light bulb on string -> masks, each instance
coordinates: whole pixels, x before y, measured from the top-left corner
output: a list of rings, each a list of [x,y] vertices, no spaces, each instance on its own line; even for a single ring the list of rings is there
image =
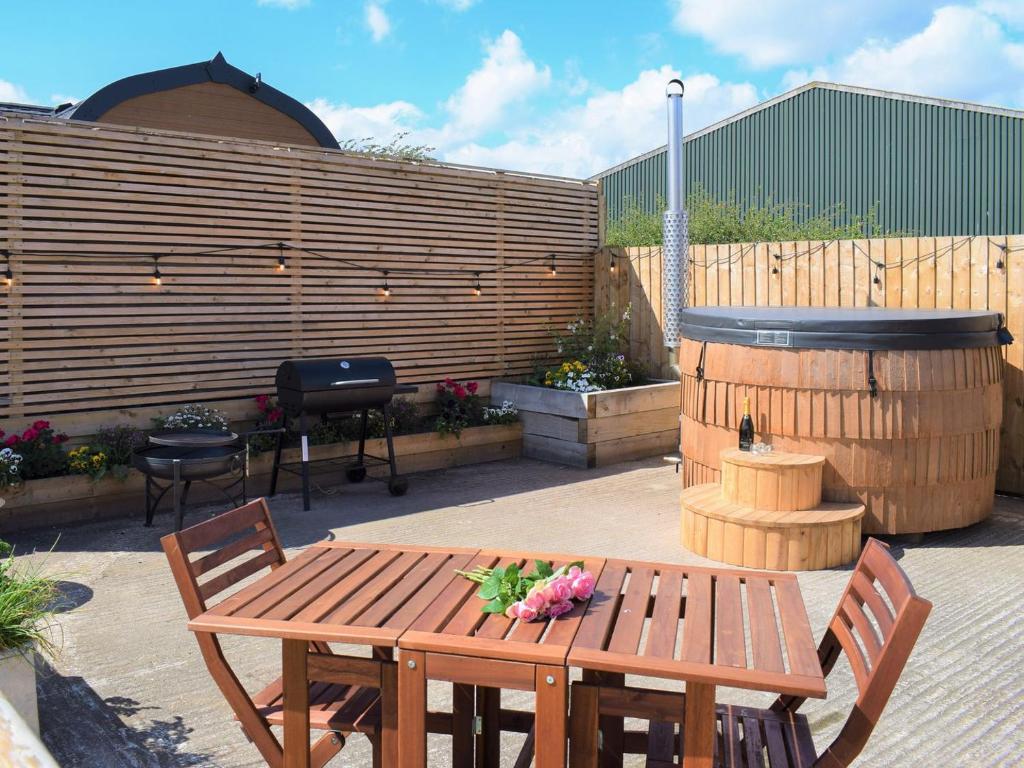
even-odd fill
[[[610,259],[610,263],[609,270],[613,275],[616,271],[616,258],[613,254]]]
[[[284,271],[286,268],[285,258],[283,254],[278,256],[278,265],[277,267],[278,271]]]
[[[557,274],[556,258],[553,253],[550,257],[550,274],[553,276]]]
[[[162,286],[162,276],[158,264],[158,260],[154,258],[154,268],[152,276],[153,281],[154,285],[158,286]]]
[[[383,283],[382,290],[384,297],[390,297],[391,293],[387,277],[389,273],[386,269],[383,272],[384,279]]]
[[[4,277],[5,281],[5,285],[9,288],[13,286],[14,280],[14,275],[11,267],[9,263],[8,263],[6,268]]]
[[[480,281],[480,273],[475,271],[475,282],[473,290],[475,296],[480,296],[482,293],[482,289]]]

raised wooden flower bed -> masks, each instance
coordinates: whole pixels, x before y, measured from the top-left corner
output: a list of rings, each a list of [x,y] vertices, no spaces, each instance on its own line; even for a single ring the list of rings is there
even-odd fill
[[[107,475],[96,482],[84,475],[73,475],[27,481],[16,487],[0,491],[0,533],[29,528],[69,524],[137,514],[141,525],[144,515],[144,475],[132,469],[123,481]],[[400,472],[404,474],[517,457],[521,452],[522,426],[517,424],[468,427],[457,437],[450,435],[442,436],[434,432],[402,435],[395,437],[395,449]],[[273,453],[268,452],[255,457],[250,462],[249,497],[257,497],[267,492]],[[355,443],[337,443],[311,447],[311,459],[324,459],[356,453]],[[215,492],[198,482],[190,493],[189,502],[220,499]],[[299,478],[283,472],[279,481],[279,492],[300,488]],[[386,455],[384,439],[367,440],[366,451],[371,454]],[[284,462],[298,462],[299,448],[284,451]],[[162,506],[156,522],[162,524],[160,515],[170,508]],[[345,473],[339,469],[332,477],[343,478]],[[375,468],[370,471],[381,472],[384,468]]]
[[[662,455],[679,449],[680,385],[678,381],[659,381],[642,386],[587,393],[580,393],[510,382],[492,382],[491,403],[499,405],[508,399],[518,408],[523,431],[523,456],[580,467],[600,467],[628,460]]]

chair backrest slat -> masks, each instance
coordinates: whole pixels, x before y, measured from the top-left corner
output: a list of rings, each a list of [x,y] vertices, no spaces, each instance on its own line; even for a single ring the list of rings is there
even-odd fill
[[[183,550],[190,553],[200,549],[207,548],[234,535],[269,519],[269,513],[263,500],[259,499],[245,505],[221,514],[177,533]]]
[[[263,549],[264,545],[273,541],[273,532],[268,528],[262,528],[213,552],[192,562],[191,567],[193,574],[198,577],[253,549]]]
[[[892,693],[931,609],[931,603],[917,595],[909,579],[883,543],[875,539],[869,539],[833,617],[819,651],[819,657],[827,662],[826,675],[841,650],[849,660],[859,692],[854,708],[839,735],[817,761],[817,766],[847,766],[860,754]]]
[[[204,600],[208,600],[212,597],[257,572],[278,562],[278,555],[272,549],[245,561],[229,570],[214,577],[200,586],[199,591]]]

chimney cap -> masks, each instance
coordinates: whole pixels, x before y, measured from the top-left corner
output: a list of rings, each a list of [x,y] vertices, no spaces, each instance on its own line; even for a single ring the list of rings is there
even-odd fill
[[[666,97],[683,96],[684,90],[684,83],[679,79],[673,78],[675,79],[670,80],[666,87]]]

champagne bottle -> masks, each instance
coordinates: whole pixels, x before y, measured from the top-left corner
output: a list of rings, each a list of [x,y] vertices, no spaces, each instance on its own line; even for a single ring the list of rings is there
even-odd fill
[[[750,413],[750,400],[748,396],[744,398],[743,414],[739,429],[739,449],[743,451],[751,451],[754,440],[754,428],[752,419]]]

